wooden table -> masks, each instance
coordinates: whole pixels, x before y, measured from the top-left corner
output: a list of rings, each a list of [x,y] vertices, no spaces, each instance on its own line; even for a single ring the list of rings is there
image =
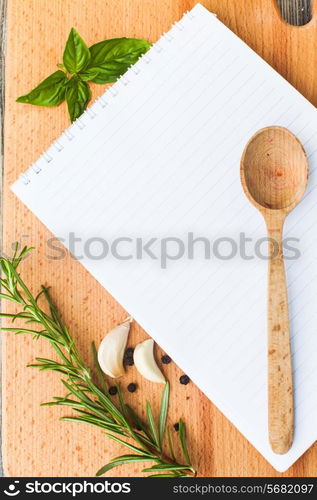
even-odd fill
[[[31,258],[23,264],[23,277],[35,291],[41,283],[51,284],[54,297],[84,356],[88,360],[88,348],[91,339],[100,340],[105,333],[127,315],[108,293],[75,261],[68,255],[64,261],[49,261],[46,256],[46,241],[51,235],[37,219],[13,196],[8,187],[17,177],[62,131],[69,124],[65,106],[54,109],[29,107],[15,103],[15,98],[32,87],[55,68],[55,63],[60,62],[64,44],[71,26],[75,26],[88,44],[107,38],[119,36],[136,36],[153,41],[196,2],[190,0],[53,0],[8,0],[8,31],[6,73],[5,162],[3,213],[4,237],[4,251],[9,253],[12,243],[17,240],[36,247]],[[12,476],[93,476],[96,470],[113,456],[122,452],[119,446],[108,441],[98,429],[58,421],[58,417],[65,413],[56,408],[39,407],[40,403],[63,393],[58,377],[49,373],[38,373],[24,368],[36,355],[45,357],[52,354],[43,342],[24,337],[4,336],[4,361],[3,380],[4,439],[3,450],[5,473]],[[316,475],[317,445],[313,446],[297,463],[284,474],[278,474],[194,385],[180,386],[177,380],[182,372],[173,363],[164,370],[172,385],[171,404],[169,423],[173,424],[181,415],[186,420],[193,460],[200,476],[312,476]],[[201,0],[204,4],[316,105],[317,101],[317,66],[316,62],[317,14],[310,24],[299,28],[291,27],[281,20],[273,0]],[[158,407],[159,391],[153,391],[153,385],[140,379],[132,367],[122,385],[136,380],[143,388],[132,396],[125,393],[133,405],[142,408],[147,397]],[[146,337],[146,333],[134,324],[130,345]],[[137,467],[131,466],[115,470],[114,475],[139,475]],[[93,87],[93,98],[102,93],[104,86]]]

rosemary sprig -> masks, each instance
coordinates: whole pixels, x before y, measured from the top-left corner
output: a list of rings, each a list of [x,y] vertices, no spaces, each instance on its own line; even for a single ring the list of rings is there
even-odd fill
[[[51,298],[48,287],[42,286],[39,294],[35,298],[20,276],[17,269],[22,260],[32,248],[24,247],[19,253],[17,244],[12,259],[0,257],[0,265],[2,276],[0,280],[3,292],[0,297],[5,300],[10,300],[20,306],[21,311],[15,314],[0,314],[4,317],[10,317],[13,324],[17,319],[25,322],[25,328],[17,326],[1,328],[16,334],[29,333],[36,339],[42,337],[48,341],[57,355],[58,360],[36,357],[36,362],[28,366],[44,370],[56,371],[62,375],[61,381],[68,393],[62,397],[53,397],[53,401],[42,404],[50,406],[54,405],[70,407],[75,413],[71,416],[65,416],[60,420],[91,424],[101,428],[109,438],[129,449],[129,453],[112,459],[95,474],[99,476],[120,465],[139,462],[151,462],[152,466],[142,469],[142,472],[151,473],[149,477],[179,477],[196,475],[190,460],[186,443],[185,426],[182,420],[179,421],[179,439],[184,458],[181,464],[175,458],[171,436],[168,428],[169,456],[164,450],[164,439],[169,400],[169,383],[165,385],[162,397],[159,421],[156,423],[150,403],[146,404],[147,423],[142,422],[134,410],[125,403],[118,384],[118,406],[114,403],[108,394],[106,381],[98,363],[95,345],[91,344],[95,370],[95,375],[84,362],[67,328],[64,324]],[[39,305],[40,298],[45,300],[49,313]]]

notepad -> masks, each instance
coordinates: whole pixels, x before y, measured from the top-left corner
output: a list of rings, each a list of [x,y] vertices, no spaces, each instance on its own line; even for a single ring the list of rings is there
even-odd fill
[[[197,4],[71,126],[49,148],[12,186],[14,192],[75,255],[85,267],[120,303],[172,358],[223,413],[278,471],[285,471],[316,440],[317,404],[317,262],[317,190],[317,113],[314,107],[209,11]],[[289,244],[300,251],[301,256],[295,260],[292,249],[286,261],[292,342],[295,401],[295,437],[291,450],[284,455],[275,455],[269,446],[267,424],[267,341],[266,324],[267,260],[255,255],[254,243],[267,236],[262,215],[247,201],[240,184],[239,163],[244,146],[255,131],[270,124],[286,127],[301,139],[309,159],[309,184],[303,201],[287,218],[284,236],[299,239]],[[246,255],[241,255],[241,238],[247,237]],[[211,256],[207,255],[206,239],[212,243]],[[69,234],[79,239],[74,250]],[[258,253],[266,254],[264,242]]]

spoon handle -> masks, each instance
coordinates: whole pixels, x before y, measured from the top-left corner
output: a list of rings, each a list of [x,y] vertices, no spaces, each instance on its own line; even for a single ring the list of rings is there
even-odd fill
[[[288,304],[286,280],[284,265],[282,240],[283,224],[283,219],[277,217],[268,223],[268,231],[270,239],[269,246],[268,295],[268,406],[269,438],[272,449],[275,453],[284,454],[290,449],[293,439],[293,392],[290,338],[288,314]]]

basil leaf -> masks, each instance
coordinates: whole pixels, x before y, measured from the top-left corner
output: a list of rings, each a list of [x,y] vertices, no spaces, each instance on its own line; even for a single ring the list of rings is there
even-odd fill
[[[32,91],[25,95],[19,97],[16,102],[22,103],[26,103],[41,106],[56,106],[60,104],[64,101],[65,97],[66,84],[68,80],[66,75],[63,71],[59,70],[52,74],[44,80],[36,87]]]
[[[68,72],[72,74],[77,73],[84,69],[91,57],[90,52],[87,46],[83,40],[74,28],[72,28],[65,46],[65,49],[63,55],[63,63]]]
[[[134,64],[140,56],[149,50],[151,45],[148,41],[132,38],[117,38],[100,42],[95,44],[89,48],[91,56],[90,60],[84,71],[80,72],[80,75],[83,80],[89,80],[101,84],[113,82],[124,73],[126,72],[130,65]]]
[[[89,101],[91,97],[91,92],[89,87],[87,83],[80,80],[77,76],[73,76],[68,82],[66,90],[66,98],[68,109],[69,115],[72,122],[76,120],[83,112],[86,108]]]

